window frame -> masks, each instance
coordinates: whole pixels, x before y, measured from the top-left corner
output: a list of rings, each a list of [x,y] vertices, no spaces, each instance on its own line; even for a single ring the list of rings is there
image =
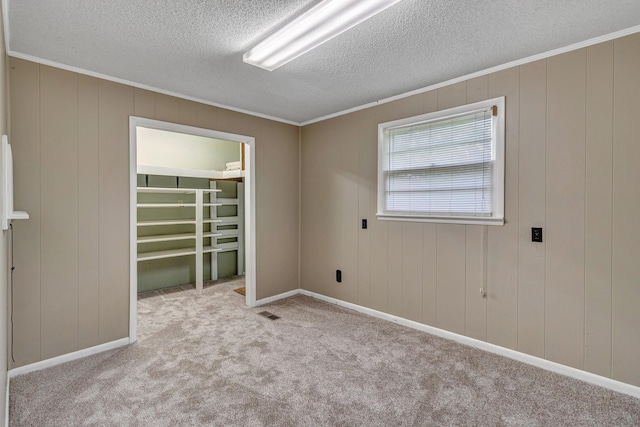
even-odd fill
[[[380,220],[423,222],[468,224],[504,226],[505,167],[505,97],[503,96],[434,112],[378,124],[377,207],[376,217]],[[492,200],[492,216],[439,215],[426,213],[395,213],[385,210],[385,189],[383,163],[385,146],[384,135],[386,130],[398,127],[445,120],[450,117],[471,113],[475,111],[490,109],[497,106],[497,112],[492,117],[492,148],[495,152],[495,159],[493,171]]]

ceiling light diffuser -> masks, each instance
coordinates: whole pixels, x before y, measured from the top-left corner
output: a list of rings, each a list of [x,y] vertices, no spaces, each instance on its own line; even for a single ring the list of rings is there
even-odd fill
[[[393,5],[402,0],[323,0],[301,15],[268,37],[243,55],[244,62],[267,70],[272,71],[298,57]]]

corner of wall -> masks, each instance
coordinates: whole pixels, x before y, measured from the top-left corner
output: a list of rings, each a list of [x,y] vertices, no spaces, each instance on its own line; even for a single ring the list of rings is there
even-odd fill
[[[301,276],[301,264],[302,260],[301,256],[302,248],[302,126],[298,126],[298,256],[297,260],[298,274],[298,289],[302,289]]]

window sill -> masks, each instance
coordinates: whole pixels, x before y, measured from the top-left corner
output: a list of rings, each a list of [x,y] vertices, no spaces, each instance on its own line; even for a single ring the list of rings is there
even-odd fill
[[[455,216],[457,217],[445,216],[417,216],[405,215],[383,214],[376,214],[377,218],[380,220],[395,221],[418,222],[438,223],[455,224],[479,225],[504,226],[504,218],[493,218],[473,217]]]

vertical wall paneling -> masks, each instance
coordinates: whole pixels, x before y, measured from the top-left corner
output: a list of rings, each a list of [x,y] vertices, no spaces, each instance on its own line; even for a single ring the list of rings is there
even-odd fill
[[[320,263],[313,260],[320,257],[317,255],[325,250],[326,246],[320,236],[317,221],[321,216],[319,212],[322,208],[322,197],[323,193],[314,187],[326,181],[322,175],[321,162],[316,158],[322,152],[320,144],[314,143],[317,137],[316,129],[322,125],[318,124],[302,128],[302,138],[313,142],[301,145],[301,163],[309,165],[301,178],[301,239],[315,242],[315,245],[301,245],[301,262],[301,287],[313,291],[319,291],[323,288],[317,281],[319,276],[316,270]]]
[[[639,155],[637,110],[640,96],[636,73],[640,65],[640,34],[489,75],[486,79],[486,97],[507,96],[506,226],[487,228],[487,258],[486,341],[547,358],[640,386],[640,339],[638,335],[640,292],[637,286],[640,201],[636,187]],[[15,221],[14,366],[20,366],[66,350],[67,346],[79,348],[127,336],[128,320],[128,114],[133,114],[220,130],[244,128],[255,134],[257,143],[258,298],[295,288],[297,283],[298,219],[298,128],[206,106],[193,103],[100,80],[60,71],[61,85],[50,84],[59,71],[11,57],[10,62],[11,139],[14,155],[15,204],[30,213],[30,221]],[[480,227],[421,224],[421,243],[414,239],[413,225],[375,220],[376,193],[377,123],[474,101],[485,95],[482,77],[302,128],[302,288],[358,302],[379,310],[414,318],[416,308],[407,293],[419,291],[414,282],[420,273],[422,322],[480,338],[473,319],[482,317],[482,301],[474,299],[480,253],[476,249]],[[63,257],[54,271],[55,254],[49,249],[57,232],[55,197],[70,199],[73,206],[59,224],[75,216],[75,239],[61,241],[63,247],[75,252],[74,261]],[[343,289],[336,286],[334,271],[341,255],[334,249],[344,242],[351,252]],[[62,328],[75,316],[53,314],[54,301],[44,296],[53,291],[66,296],[60,304],[76,313],[72,334]],[[63,145],[75,140],[71,155],[58,160],[70,168],[50,163],[52,140]],[[530,227],[541,221],[545,231],[543,244],[530,243]],[[368,207],[369,230],[360,230],[360,222]],[[69,189],[71,175],[77,177],[75,193]],[[86,279],[98,268],[97,282]],[[44,219],[45,207],[54,217]],[[53,99],[62,106],[53,110]],[[76,119],[68,112],[77,109]]]
[[[409,246],[405,246],[403,236],[404,224],[392,221],[387,225],[388,239],[388,255],[387,300],[389,312],[402,317],[405,306],[405,302],[408,297],[405,293],[409,291],[409,295],[415,295],[418,291],[415,287],[417,283],[416,275],[419,273],[416,268],[410,268],[405,272],[405,263],[408,256],[414,263],[409,260],[409,265],[415,266],[415,260],[419,258],[421,254],[413,254],[405,253],[404,250],[410,247],[417,247],[417,241],[410,242]],[[372,109],[377,119],[376,130],[376,150],[377,148],[377,124],[407,117],[419,115],[424,112],[424,97],[420,95],[415,95],[398,101],[387,103]],[[417,318],[419,311],[417,306],[410,307],[405,308],[411,311],[412,316]],[[410,274],[409,283],[404,276],[405,273]]]
[[[10,141],[13,146],[15,205],[29,213],[29,221],[15,221],[15,259],[13,307],[15,367],[129,336],[129,115],[134,115],[218,130],[230,130],[218,126],[221,120],[239,133],[256,137],[256,153],[257,271],[257,298],[264,298],[297,288],[299,283],[297,262],[299,247],[299,127],[292,126],[196,103],[22,60],[10,58]],[[357,177],[357,163],[355,159],[351,177]],[[358,275],[354,272],[349,278],[356,284]]]
[[[170,96],[162,94],[155,94],[155,119],[174,123],[178,123],[180,120],[180,99]]]
[[[520,66],[519,174],[519,194],[527,197],[519,197],[518,297],[518,350],[540,357],[544,357],[545,303],[545,248],[546,244],[545,211],[546,118],[546,60],[542,60]],[[543,242],[531,242],[531,227],[543,227]]]
[[[229,127],[229,117],[230,111],[228,110],[221,109],[217,109],[217,113],[216,124],[218,130],[226,132],[230,132]]]
[[[426,92],[422,95],[422,112],[423,114],[434,112],[438,110],[438,91],[432,91]]]
[[[100,267],[99,336],[101,342],[107,342],[128,336],[129,318],[129,301],[122,296],[129,294],[129,272],[127,267],[129,263],[129,232],[114,232],[114,230],[129,230],[129,149],[128,145],[129,125],[128,120],[133,111],[133,88],[101,80],[99,84],[99,111],[100,117],[99,146],[100,214],[99,220],[100,242]]]
[[[264,298],[298,288],[298,274],[297,261],[292,261],[298,259],[299,241],[298,237],[299,173],[298,163],[299,159],[298,128],[293,126],[262,119],[251,118],[259,122],[259,133],[256,137],[256,245],[256,291],[258,299]]]
[[[134,112],[135,116],[147,118],[155,118],[155,93],[144,89],[134,88]]]
[[[41,314],[41,357],[46,359],[76,350],[78,346],[78,143],[78,120],[77,75],[55,68],[40,66],[41,164],[41,209],[44,214],[41,218]]]
[[[465,231],[465,334],[473,338],[482,340],[486,340],[486,302],[484,290],[485,290],[486,246],[486,231],[484,226],[480,226],[466,225]]]
[[[428,224],[423,224],[422,231],[422,322],[426,324],[435,326],[437,323],[437,239],[437,224]]]
[[[406,222],[402,224],[402,307],[401,309],[402,317],[419,322],[422,320],[422,302],[423,298],[422,291],[422,245],[423,241],[422,232],[422,224]]]
[[[546,215],[545,351],[547,359],[578,368],[583,368],[584,356],[584,284],[585,154],[585,116],[586,50],[582,49],[547,59],[547,106]]]
[[[465,226],[457,224],[438,224],[437,231],[437,252],[436,256],[437,274],[437,327],[464,335],[465,329],[465,296],[466,292],[465,285],[466,270],[465,265],[466,241]]]
[[[330,129],[324,122],[312,127],[302,136],[310,138],[311,144],[303,147],[303,162],[307,159],[314,163],[311,171],[311,178],[303,181],[303,198],[308,205],[303,204],[303,213],[308,212],[307,221],[303,222],[303,232],[310,236],[314,236],[322,243],[315,248],[303,247],[303,271],[316,273],[313,277],[307,275],[310,285],[318,289],[324,289],[333,297],[350,297],[357,292],[357,272],[356,263],[345,260],[343,244],[357,245],[357,236],[349,237],[344,235],[350,224],[353,233],[357,233],[356,224],[357,207],[350,213],[345,202],[345,167],[357,167],[357,159],[351,160],[351,155],[357,156],[357,145],[342,151],[349,130],[344,122],[335,123],[337,131],[337,137],[329,137]],[[336,279],[336,270],[342,270],[342,282],[338,283]],[[346,166],[347,161],[356,162],[351,166]],[[354,257],[358,257],[354,249]],[[345,215],[351,217],[350,221]],[[358,203],[356,197],[354,203]]]
[[[227,117],[227,127],[225,131],[227,132],[251,136],[257,136],[262,123],[268,123],[269,121],[265,119],[246,120],[246,115],[238,112],[226,110],[225,114]]]
[[[486,340],[486,297],[479,291],[485,288],[486,272],[486,226],[465,225],[466,240],[465,247],[466,268],[465,331],[468,336],[482,340]],[[483,76],[467,81],[467,104],[488,99],[488,76]]]
[[[513,349],[517,348],[517,292],[518,270],[518,159],[519,142],[518,137],[519,113],[519,68],[512,68],[489,75],[488,95],[490,97],[506,96],[506,111],[505,122],[506,131],[505,176],[505,225],[500,227],[493,226],[488,228],[487,237],[487,340],[492,343]]]
[[[302,234],[303,240],[314,241],[315,245],[301,245],[301,266],[302,286],[306,289],[319,292],[327,290],[331,281],[336,281],[328,257],[331,252],[328,235],[325,231],[330,227],[329,206],[331,197],[336,197],[327,187],[329,180],[329,169],[325,166],[331,162],[331,151],[324,149],[322,142],[328,139],[328,129],[322,122],[314,126],[310,126],[303,129],[302,138],[310,142],[302,145],[302,163],[307,165],[306,173],[303,174],[301,195],[302,199]]]
[[[186,125],[191,126],[197,126],[198,120],[198,104],[194,102],[182,99],[177,102],[179,102],[179,122]],[[236,133],[243,134],[241,131]]]
[[[358,144],[358,181],[359,185],[358,194],[358,220],[367,219],[367,229],[358,228],[358,289],[357,304],[365,306],[371,306],[372,228],[377,226],[377,221],[375,208],[377,197],[377,125],[374,114],[365,110],[358,115],[359,134],[357,138]]]
[[[27,221],[14,221],[13,226],[14,264],[16,268],[13,275],[13,353],[16,362],[12,366],[40,361],[41,312],[40,308],[41,274],[40,268],[41,244],[40,234],[41,228],[41,195],[40,184],[41,180],[40,111],[40,66],[32,62],[10,58],[10,80],[11,140],[14,162],[14,204],[17,208],[27,211],[31,218]]]
[[[370,287],[369,291],[370,305],[374,309],[387,312],[388,306],[387,284],[389,275],[389,265],[387,253],[388,243],[388,231],[389,221],[381,221],[376,218],[377,206],[377,163],[378,159],[377,152],[378,148],[377,131],[377,125],[384,120],[373,112],[372,115],[373,118],[369,124],[376,129],[364,133],[365,138],[367,134],[371,139],[366,142],[374,148],[375,156],[371,153],[368,159],[373,160],[374,164],[368,166],[371,168],[375,167],[375,177],[372,183],[372,193],[369,201],[370,205],[370,217],[368,228],[370,235],[371,248],[370,253]],[[302,164],[303,174],[305,173],[305,163]],[[307,142],[303,138],[303,145]]]
[[[197,111],[197,119],[196,126],[205,128],[210,129],[219,130],[217,126],[219,109],[208,105],[199,104]]]
[[[467,82],[465,81],[437,89],[437,106],[438,110],[442,110],[466,104],[467,100]]]
[[[403,118],[415,116],[424,112],[424,96],[421,94],[408,97],[400,100],[387,103],[374,107],[368,110],[369,114],[373,113],[376,120],[376,132],[377,130],[377,124],[391,121]]]
[[[613,225],[612,268],[613,279],[612,286],[612,378],[640,386],[640,370],[637,365],[640,358],[640,334],[637,329],[640,324],[640,288],[639,284],[640,272],[640,228],[638,224],[640,217],[640,193],[638,189],[638,166],[640,162],[640,145],[637,138],[640,133],[640,122],[637,115],[640,110],[640,86],[638,82],[638,71],[640,67],[640,33],[614,40],[614,116],[613,127],[614,131],[613,154]]]
[[[98,312],[95,308],[99,306],[99,239],[99,223],[96,219],[100,217],[99,188],[99,172],[97,166],[99,162],[99,142],[98,79],[82,75],[78,75],[78,206],[78,277],[79,287],[78,302],[79,306],[78,329],[78,340],[79,348],[85,348],[99,344],[99,323]]]
[[[635,329],[640,322],[638,279],[640,197],[635,188],[639,171],[637,104],[640,96],[636,70],[640,68],[640,34],[512,68],[428,92],[414,96],[303,127],[302,132],[303,230],[302,251],[325,259],[329,239],[339,231],[331,220],[321,222],[320,216],[332,218],[343,210],[332,203],[318,214],[312,204],[330,190],[336,170],[322,171],[324,162],[336,162],[332,151],[359,146],[358,226],[368,203],[371,216],[376,210],[377,132],[367,122],[379,123],[498,96],[506,96],[505,223],[503,227],[420,223],[421,243],[415,237],[414,224],[369,220],[369,230],[358,231],[358,304],[414,320],[418,305],[414,300],[421,291],[421,318],[424,323],[634,384],[640,385],[637,361],[640,357],[640,337]],[[335,297],[335,288],[313,277],[323,259],[303,263],[302,287]],[[544,242],[531,243],[531,227],[544,227]],[[345,127],[360,130],[358,135],[344,139]],[[486,274],[486,299],[479,294]],[[420,275],[421,290],[414,285]],[[330,141],[341,141],[339,148]]]
[[[613,169],[613,42],[608,42],[587,48],[586,93],[586,163],[585,238],[585,355],[584,368],[599,375],[611,376],[611,262]]]
[[[342,202],[342,180],[340,172],[342,163],[341,158],[341,151],[342,133],[345,129],[339,121],[335,124],[338,130],[337,137],[331,137],[322,141],[326,144],[325,149],[329,148],[329,157],[324,157],[325,161],[323,165],[328,175],[329,181],[325,189],[327,193],[323,210],[328,220],[328,225],[324,231],[325,237],[327,241],[328,252],[323,255],[327,263],[327,268],[322,272],[329,275],[328,287],[331,296],[335,296],[348,278],[349,272],[345,271],[345,263],[340,258],[341,250],[338,245],[342,242],[342,238],[339,234],[342,229],[343,213],[344,206]],[[335,270],[343,270],[343,283],[337,283]]]
[[[433,223],[423,223],[422,228],[422,322],[431,325],[436,325],[437,309],[437,224]],[[423,106],[423,113],[430,113],[438,110],[438,91],[431,91],[422,94]]]
[[[357,125],[353,126],[350,120],[344,116],[343,120],[344,124],[341,128],[342,137],[338,142],[341,148],[337,150],[339,158],[337,160],[340,167],[339,171],[340,181],[340,209],[341,213],[339,222],[338,233],[339,244],[336,249],[343,272],[343,283],[338,285],[336,294],[341,299],[349,302],[356,303],[358,291],[358,238],[360,226],[358,216],[359,212],[358,191],[358,146],[357,142],[359,129]]]
[[[394,315],[402,316],[403,288],[402,289],[403,277],[403,222],[390,221],[387,228],[388,234],[387,258],[388,262],[387,292],[388,312]]]
[[[486,75],[471,79],[466,82],[466,99],[467,103],[477,102],[485,100],[488,98],[488,78],[490,78]]]
[[[449,224],[437,224],[437,260],[436,264],[437,274],[437,326],[458,333],[464,333],[466,310],[465,306],[466,282],[466,268],[465,264],[466,244],[465,225]],[[465,104],[467,85],[465,81],[456,84],[437,89],[437,108],[441,110]]]
[[[371,307],[379,311],[388,312],[387,284],[389,273],[389,264],[387,251],[388,247],[388,238],[389,234],[388,230],[390,221],[381,221],[377,220],[371,222],[370,226],[371,234],[371,288],[370,293],[371,303]],[[376,201],[372,199],[372,212],[376,213]]]

